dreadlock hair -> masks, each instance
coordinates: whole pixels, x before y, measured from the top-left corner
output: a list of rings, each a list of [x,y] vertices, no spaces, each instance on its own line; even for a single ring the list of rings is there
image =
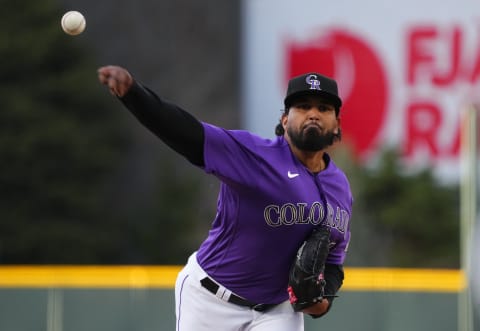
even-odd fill
[[[275,128],[275,135],[278,136],[283,136],[285,132],[285,131],[282,125],[281,120],[280,119],[280,123],[277,124]]]
[[[283,136],[285,132],[285,131],[282,124],[282,120],[283,116],[288,115],[289,109],[289,107],[285,107],[284,109],[280,110],[281,112],[281,116],[278,123],[275,128],[275,135],[278,136]]]

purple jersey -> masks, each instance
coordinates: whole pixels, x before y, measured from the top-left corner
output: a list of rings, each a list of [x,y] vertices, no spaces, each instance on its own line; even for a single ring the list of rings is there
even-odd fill
[[[198,250],[197,259],[202,268],[214,279],[233,292],[251,301],[259,303],[279,303],[288,299],[287,288],[289,270],[298,248],[315,226],[326,225],[331,228],[331,248],[327,263],[343,264],[350,236],[349,224],[351,213],[352,197],[348,181],[344,173],[330,160],[325,170],[313,175],[293,154],[283,136],[272,140],[262,138],[245,131],[227,130],[203,123],[205,131],[204,170],[218,177],[221,181],[216,216],[208,236]]]

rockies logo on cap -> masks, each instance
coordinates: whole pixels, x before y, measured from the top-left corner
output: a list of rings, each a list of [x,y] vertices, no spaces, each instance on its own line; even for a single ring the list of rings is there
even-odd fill
[[[336,109],[340,108],[342,104],[342,101],[338,94],[338,89],[336,81],[331,78],[315,72],[312,72],[291,78],[289,81],[286,96],[284,100],[284,104],[286,108],[290,107],[294,99],[308,95],[319,95],[332,102]]]
[[[307,84],[309,84],[311,90],[321,90],[320,86],[320,82],[321,81],[317,80],[317,75],[315,74],[311,74],[307,76],[306,79]]]

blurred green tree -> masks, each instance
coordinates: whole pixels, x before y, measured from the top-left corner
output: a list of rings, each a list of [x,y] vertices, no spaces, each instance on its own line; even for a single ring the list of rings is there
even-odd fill
[[[115,252],[114,242],[117,238],[108,209],[108,200],[111,175],[128,141],[121,118],[102,95],[96,80],[96,67],[81,36],[73,37],[65,35],[58,24],[62,14],[57,1],[51,0],[39,1],[28,0],[3,2],[0,14],[0,253],[0,263],[43,263],[99,262],[112,257]]]
[[[459,184],[441,184],[429,168],[414,173],[406,174],[397,150],[386,150],[380,155],[378,164],[372,168],[357,167],[350,161],[347,170],[351,179],[355,198],[352,224],[352,242],[350,246],[349,264],[367,266],[413,267],[426,268],[459,268]]]

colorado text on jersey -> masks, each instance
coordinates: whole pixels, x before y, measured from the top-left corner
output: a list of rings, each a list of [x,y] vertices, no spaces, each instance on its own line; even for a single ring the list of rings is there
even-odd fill
[[[264,208],[264,217],[265,221],[269,226],[276,227],[284,225],[305,224],[319,225],[322,224],[337,229],[340,233],[345,234],[347,230],[350,217],[348,211],[339,206],[333,207],[331,204],[327,203],[325,208],[321,202],[316,201],[308,208],[308,203],[286,203],[282,205],[269,205]]]

